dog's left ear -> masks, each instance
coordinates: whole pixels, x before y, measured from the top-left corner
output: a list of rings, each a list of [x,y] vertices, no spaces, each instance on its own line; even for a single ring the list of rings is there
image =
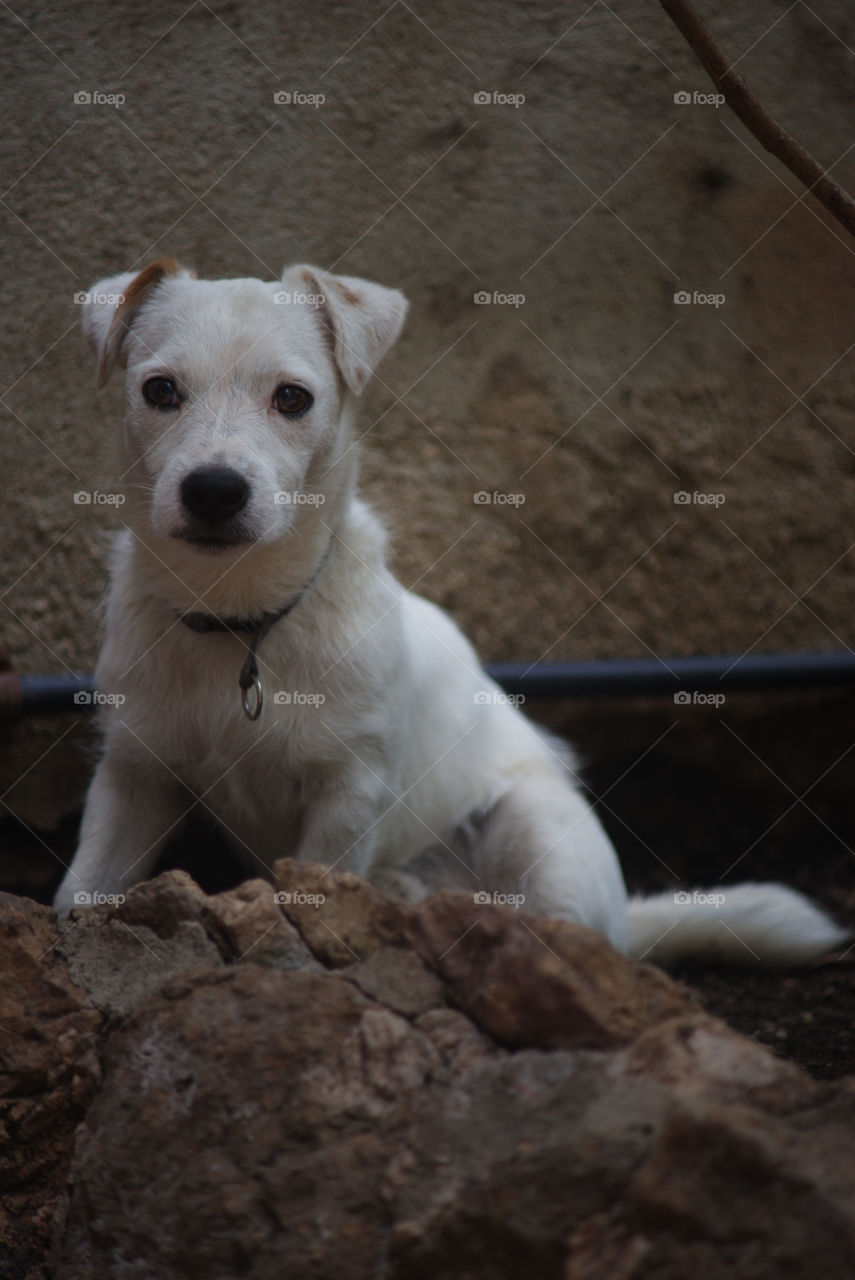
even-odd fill
[[[357,395],[361,393],[377,365],[398,338],[407,312],[408,304],[402,292],[358,278],[334,275],[313,267],[303,265],[288,269],[283,275],[283,282],[299,278],[302,288],[316,297],[322,296],[324,302],[318,302],[320,313],[331,333],[335,359],[347,386]]]
[[[140,272],[132,272],[100,281],[90,290],[85,303],[82,324],[85,337],[98,362],[97,384],[100,389],[105,385],[116,361],[121,359],[123,344],[137,310],[162,280],[169,275],[190,275],[174,259],[165,258],[152,263]]]

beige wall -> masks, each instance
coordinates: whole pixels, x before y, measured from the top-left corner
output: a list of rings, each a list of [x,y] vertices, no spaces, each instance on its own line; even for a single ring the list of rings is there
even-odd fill
[[[2,85],[6,261],[0,325],[5,393],[0,453],[6,498],[0,518],[4,550],[2,641],[25,673],[91,669],[98,647],[97,611],[114,508],[75,506],[74,491],[114,488],[112,441],[121,417],[120,380],[98,396],[72,296],[101,277],[170,252],[206,275],[271,275],[298,259],[403,287],[413,306],[405,335],[365,397],[365,487],[393,527],[400,576],[454,611],[489,660],[838,647],[848,641],[855,557],[849,553],[854,472],[851,415],[855,397],[855,247],[727,112],[709,104],[675,105],[674,94],[712,88],[654,0],[613,5],[453,4],[227,5],[15,6],[24,22],[6,21]],[[826,165],[851,145],[855,18],[844,0],[790,9],[754,0],[703,6],[726,49],[772,111]],[[0,770],[7,801],[30,820],[45,822],[73,800],[86,772],[75,729],[16,783],[69,724],[54,721],[10,731]],[[477,490],[524,494],[523,506],[474,504]],[[724,305],[674,305],[676,290],[725,295]],[[275,105],[276,90],[326,95],[323,105]],[[526,295],[523,306],[473,304],[480,290]],[[722,495],[723,505],[674,505],[677,490]],[[78,91],[125,95],[122,106],[74,103]],[[474,104],[476,92],[525,95],[524,104]],[[855,152],[832,172],[855,190]]]

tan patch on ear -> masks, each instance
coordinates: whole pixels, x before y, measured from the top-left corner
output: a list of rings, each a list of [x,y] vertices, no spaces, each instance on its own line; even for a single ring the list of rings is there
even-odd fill
[[[126,312],[135,310],[147,293],[167,275],[180,273],[181,267],[174,258],[164,258],[155,261],[144,268],[131,283],[117,312],[117,318]]]
[[[351,305],[358,306],[362,305],[362,298],[339,280],[334,278],[329,278],[329,282],[343,300]],[[310,270],[302,269],[301,275],[305,284],[310,288],[323,292],[320,288],[320,283]]]
[[[335,281],[334,286],[344,301],[351,305],[358,306],[362,305],[362,299],[345,285],[339,281]]]
[[[132,323],[134,316],[142,303],[166,276],[179,274],[183,269],[175,259],[167,257],[155,261],[143,269],[132,281],[116,311],[104,347],[98,371],[98,386],[102,387],[108,379],[113,364]]]
[[[312,308],[319,317],[324,338],[338,383],[343,385],[341,372],[335,357],[336,333],[332,318],[327,306],[326,304]],[[309,291],[316,294],[324,294],[324,288],[311,271],[303,269],[300,273],[304,283]]]

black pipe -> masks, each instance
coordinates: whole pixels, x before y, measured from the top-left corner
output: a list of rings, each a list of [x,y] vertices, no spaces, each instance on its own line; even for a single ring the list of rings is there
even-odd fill
[[[715,656],[544,663],[527,667],[520,663],[494,664],[486,670],[508,694],[522,694],[527,698],[555,699],[567,697],[614,696],[642,696],[661,693],[728,692],[739,690],[814,687],[820,685],[855,683],[855,652],[805,652],[807,653]]]
[[[20,693],[20,714],[51,715],[69,711],[84,711],[93,708],[93,677],[89,675],[69,675],[29,676],[22,675],[17,677]]]
[[[532,664],[500,663],[487,665],[486,671],[508,694],[533,699],[587,698],[596,696],[630,697],[660,694],[686,694],[682,701],[691,702],[693,693],[726,692],[855,684],[855,652],[829,652],[636,659],[616,659]],[[10,673],[0,677],[0,682],[14,683],[14,695],[1,700],[10,715],[46,715],[93,709],[98,705],[92,675],[16,676]]]

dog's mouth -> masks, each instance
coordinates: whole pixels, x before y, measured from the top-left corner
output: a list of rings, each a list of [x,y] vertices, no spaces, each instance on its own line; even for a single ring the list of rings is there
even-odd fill
[[[173,531],[171,537],[186,542],[192,546],[208,553],[215,553],[250,545],[255,539],[248,537],[238,530],[220,531],[203,530],[184,527]]]

